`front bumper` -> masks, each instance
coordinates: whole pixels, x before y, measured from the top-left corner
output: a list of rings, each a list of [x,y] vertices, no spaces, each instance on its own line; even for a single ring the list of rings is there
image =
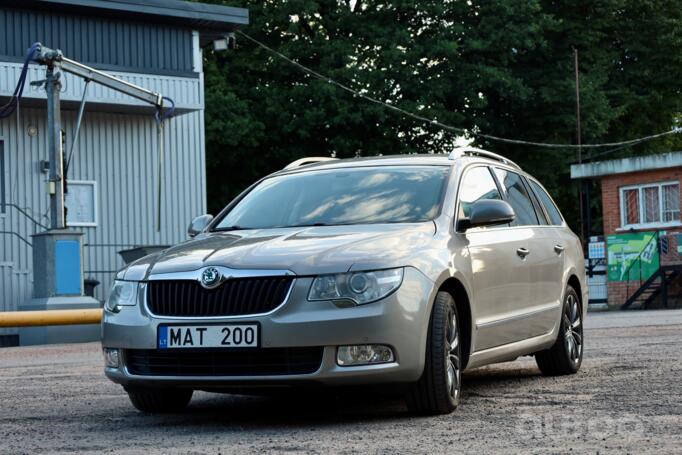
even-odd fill
[[[105,368],[105,373],[112,381],[127,386],[190,387],[208,389],[212,388],[316,384],[333,385],[350,385],[411,382],[418,380],[424,368],[426,337],[433,293],[433,283],[417,269],[406,267],[402,285],[396,292],[377,302],[348,308],[341,308],[328,301],[308,302],[307,295],[313,278],[296,278],[286,302],[269,315],[203,319],[199,318],[163,318],[151,316],[147,310],[143,284],[139,296],[140,305],[125,307],[117,314],[105,312],[102,325],[102,344],[104,348],[117,348],[121,350],[122,364],[117,368]],[[131,374],[126,367],[125,351],[130,349],[141,350],[157,350],[157,329],[160,324],[178,323],[191,324],[216,323],[220,321],[228,323],[260,322],[261,348],[323,347],[322,361],[318,370],[311,374],[240,376],[144,376]],[[380,344],[389,346],[394,350],[395,362],[361,366],[337,366],[336,353],[338,345]]]

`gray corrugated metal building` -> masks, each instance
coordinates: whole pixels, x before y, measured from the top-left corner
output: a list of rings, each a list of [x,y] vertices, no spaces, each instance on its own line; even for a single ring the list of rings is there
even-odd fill
[[[50,47],[61,49],[66,56],[170,97],[176,102],[176,114],[164,127],[165,150],[161,230],[156,230],[157,137],[153,111],[143,103],[95,84],[88,84],[86,112],[69,173],[68,225],[84,233],[84,275],[100,281],[94,297],[104,299],[114,272],[124,264],[116,251],[132,246],[172,244],[184,240],[188,221],[206,210],[204,130],[204,93],[201,51],[203,47],[222,34],[248,22],[248,12],[243,9],[171,0],[6,0],[0,2],[0,106],[8,101],[18,80],[26,50],[34,42],[39,41]],[[34,277],[32,271],[31,236],[49,225],[49,200],[47,192],[47,175],[41,169],[48,157],[44,89],[26,84],[20,109],[12,117],[0,120],[0,311],[12,311],[31,298]],[[76,77],[63,73],[62,110],[67,152],[69,150],[84,82]],[[0,345],[17,343],[17,330],[0,329]],[[45,79],[45,68],[31,64],[27,82]]]

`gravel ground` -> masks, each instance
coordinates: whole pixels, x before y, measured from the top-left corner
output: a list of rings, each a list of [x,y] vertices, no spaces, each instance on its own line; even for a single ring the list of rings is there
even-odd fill
[[[588,314],[585,358],[581,371],[573,377],[542,378],[531,358],[474,370],[464,375],[463,403],[452,415],[433,417],[409,417],[401,401],[391,397],[343,396],[258,398],[197,393],[185,414],[162,416],[143,415],[132,408],[123,390],[104,378],[98,344],[84,344],[0,349],[0,453],[74,452],[171,453],[373,453],[377,454],[514,452],[551,453],[682,453],[682,379],[682,311]]]

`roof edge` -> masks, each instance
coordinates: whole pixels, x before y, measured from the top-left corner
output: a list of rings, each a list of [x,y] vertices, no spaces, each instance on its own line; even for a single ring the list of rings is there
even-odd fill
[[[682,167],[682,151],[675,151],[666,153],[633,157],[611,160],[599,161],[588,163],[571,165],[570,169],[571,179],[577,179],[606,176],[611,175],[638,172],[677,167]]]
[[[3,2],[4,5],[22,8],[67,12],[83,15],[99,15],[108,14],[114,17],[124,16],[129,18],[133,15],[141,18],[154,19],[164,23],[182,25],[201,30],[230,31],[249,23],[249,9],[177,0],[11,0]]]

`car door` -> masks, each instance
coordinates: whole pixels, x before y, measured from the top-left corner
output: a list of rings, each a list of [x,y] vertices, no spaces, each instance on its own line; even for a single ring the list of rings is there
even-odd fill
[[[530,300],[529,283],[531,279],[527,261],[523,259],[523,251],[528,248],[528,240],[532,235],[532,231],[521,227],[505,226],[471,228],[461,235],[465,236],[472,269],[473,301],[472,315],[475,321],[476,335],[473,341],[473,351],[479,351],[517,341],[519,336],[507,319],[517,313],[519,305]],[[470,214],[470,207],[474,202],[484,199],[502,199],[502,195],[489,167],[484,165],[476,165],[465,170],[460,184],[458,200],[457,219],[467,218]]]
[[[515,305],[515,313],[509,317],[509,331],[515,335],[516,341],[542,335],[551,331],[556,320],[556,312],[561,300],[563,261],[560,250],[556,248],[558,243],[557,234],[548,224],[547,219],[526,180],[521,174],[508,169],[496,167],[495,172],[505,197],[518,215],[512,226],[521,227],[528,233],[526,249],[528,253],[524,261],[531,278],[528,284],[528,299]]]
[[[545,189],[534,179],[528,177],[527,183],[539,207],[540,211],[544,213],[546,224],[541,228],[547,241],[544,247],[544,252],[552,259],[548,260],[547,274],[541,290],[542,299],[548,304],[553,303],[557,309],[553,316],[542,322],[546,331],[551,331],[561,311],[562,299],[565,285],[564,280],[566,265],[566,249],[571,247],[576,240],[565,227],[563,218]]]

